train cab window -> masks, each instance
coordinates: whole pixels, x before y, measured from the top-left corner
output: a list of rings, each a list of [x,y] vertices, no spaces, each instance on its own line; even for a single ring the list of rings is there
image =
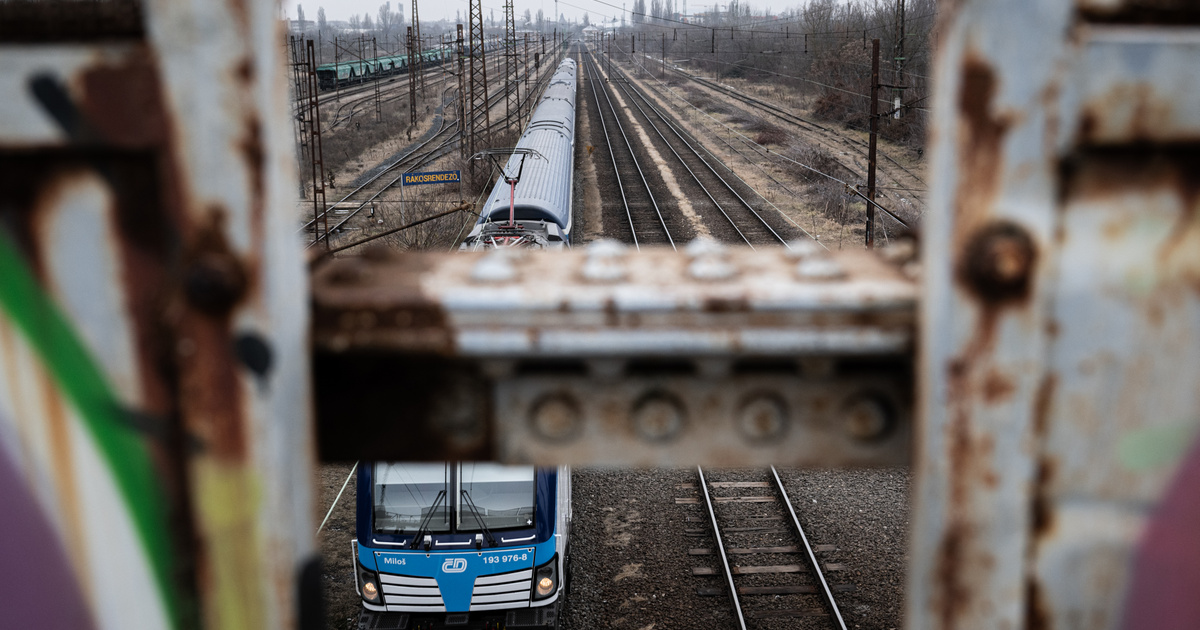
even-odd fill
[[[449,532],[451,520],[449,506],[452,500],[444,494],[450,480],[451,464],[386,463],[375,463],[373,479],[374,527],[376,533],[395,534],[413,533],[425,522],[425,532]]]
[[[532,527],[534,522],[535,486],[535,469],[531,466],[504,466],[487,463],[463,463],[460,472],[460,484],[461,490],[458,494],[457,530],[465,532],[480,531],[480,523],[489,530]]]

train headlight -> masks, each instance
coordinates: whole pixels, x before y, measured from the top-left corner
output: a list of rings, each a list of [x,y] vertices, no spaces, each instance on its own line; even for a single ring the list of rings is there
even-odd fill
[[[374,604],[383,604],[383,599],[379,586],[378,575],[374,572],[359,565],[358,572],[359,572],[360,592],[364,601]]]
[[[535,582],[533,596],[534,600],[544,599],[554,594],[558,585],[557,567],[558,559],[556,553],[555,556],[548,562],[536,568],[534,578]]]

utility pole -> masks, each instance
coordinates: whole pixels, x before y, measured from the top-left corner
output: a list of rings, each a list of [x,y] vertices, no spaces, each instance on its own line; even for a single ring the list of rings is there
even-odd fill
[[[527,113],[531,113],[532,107],[532,102],[529,98],[529,34],[525,33],[523,37],[524,41],[523,59],[524,71],[524,82],[527,102]]]
[[[410,136],[417,123],[417,100],[416,96],[417,80],[413,73],[419,71],[419,62],[414,62],[414,52],[417,46],[414,40],[413,26],[408,26],[406,30],[407,36],[407,47],[409,62],[409,79],[408,83],[409,89],[410,121]]]
[[[893,106],[895,119],[901,118],[902,89],[903,84],[902,69],[906,60],[904,48],[905,38],[905,0],[897,0],[896,11],[896,27],[895,44],[893,56]]]
[[[316,66],[314,44],[310,38],[307,42],[306,50],[310,115],[312,146],[310,150],[313,182],[314,232],[314,242],[322,238],[322,234],[318,233],[318,220],[323,226],[323,236],[326,248],[329,248],[328,218],[325,212],[325,195],[322,144],[320,135],[319,102],[317,91],[318,83],[316,73]]]
[[[377,122],[382,122],[381,105],[379,79],[380,73],[380,68],[378,60],[378,49],[376,40],[373,36],[372,41],[374,64],[374,88],[375,106],[377,117]]]
[[[487,97],[487,73],[485,53],[484,22],[481,0],[469,0],[470,73],[469,82],[469,100],[470,106],[466,128],[469,129],[469,153],[472,155],[489,144],[487,136],[490,120]]]
[[[425,85],[423,70],[422,47],[419,25],[419,17],[417,0],[412,0],[412,24],[411,28],[413,32],[412,36],[413,44],[412,49],[415,54],[415,67],[412,62],[414,58],[412,52],[410,52],[410,83],[414,80],[419,80],[422,99],[427,96]],[[416,74],[416,79],[411,76],[414,67]]]
[[[661,74],[664,81],[666,80],[665,71],[665,57],[666,51],[665,38],[665,30],[662,34],[662,65]]]
[[[879,53],[880,40],[876,38],[872,40],[872,60],[870,102],[870,128],[868,166],[867,197],[866,247],[873,250],[874,244],[873,233],[874,229],[875,209],[876,152],[878,125]]]
[[[469,123],[467,119],[467,102],[468,98],[467,79],[465,71],[464,46],[464,35],[463,26],[460,22],[457,26],[457,73],[459,97],[458,102],[458,111],[460,143],[460,154],[463,159],[468,158],[468,129]]]
[[[309,129],[310,124],[308,119],[310,107],[308,89],[308,65],[303,40],[298,41],[294,35],[290,37],[290,50],[292,63],[295,101],[294,106],[297,125],[297,138],[301,157],[307,156],[311,153]]]
[[[512,0],[506,0],[504,5],[505,27],[505,82],[506,104],[506,128],[516,122],[519,129],[520,103],[518,91],[519,85],[516,76],[517,72],[514,9]]]

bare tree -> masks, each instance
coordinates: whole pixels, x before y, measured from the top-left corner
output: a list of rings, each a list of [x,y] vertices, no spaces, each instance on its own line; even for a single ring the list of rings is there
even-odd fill
[[[303,34],[306,30],[304,10],[303,9],[302,4],[297,4],[297,19],[299,31]]]
[[[327,32],[328,25],[324,8],[319,6],[317,16],[317,24],[318,32],[323,34]]]
[[[374,24],[372,19],[369,13],[365,13],[363,18],[362,25],[363,29],[369,31],[374,30]]]
[[[391,7],[391,2],[389,1],[380,6],[378,11],[376,25],[385,39],[389,37],[396,26],[395,13]]]
[[[532,17],[530,9],[526,9],[523,15],[524,26],[529,27],[532,23]]]

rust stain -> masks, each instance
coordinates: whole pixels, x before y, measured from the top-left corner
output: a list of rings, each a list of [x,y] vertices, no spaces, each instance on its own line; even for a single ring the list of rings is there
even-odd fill
[[[196,230],[185,248],[183,265],[185,277],[181,297],[190,308],[178,310],[178,337],[189,339],[198,351],[180,362],[180,401],[187,428],[200,439],[211,455],[219,459],[244,460],[247,439],[243,403],[244,395],[239,377],[231,327],[232,311],[243,299],[248,289],[240,262],[230,249],[224,233],[225,212],[213,207],[206,216],[207,221]]]
[[[260,121],[256,115],[251,115],[246,119],[244,134],[239,148],[244,159],[250,185],[248,216],[251,241],[255,245],[250,248],[254,252],[266,250],[265,218],[266,210],[265,170],[266,164],[262,126]],[[246,273],[257,280],[260,274],[259,261],[255,257],[245,261]]]
[[[95,133],[108,145],[125,148],[140,148],[155,147],[163,144],[167,134],[167,119],[156,65],[148,47],[140,46],[120,65],[109,66],[104,65],[91,68],[80,77],[82,95],[78,106]]]
[[[993,111],[993,104],[997,91],[997,79],[994,71],[985,59],[976,53],[968,53],[963,68],[958,104],[960,125],[959,137],[960,175],[955,200],[956,243],[967,242],[963,235],[974,231],[979,220],[986,216],[998,190],[1002,175],[1002,142],[1012,122],[1011,115],[1000,115]]]
[[[1030,577],[1026,582],[1025,605],[1025,630],[1047,630],[1053,627],[1052,618],[1046,596],[1041,587],[1040,583],[1036,577]]]
[[[992,367],[988,372],[984,379],[983,388],[983,395],[986,402],[993,404],[1009,399],[1015,391],[1016,388],[1011,378]]]
[[[1082,143],[1087,144],[1103,140],[1108,141],[1119,140],[1132,143],[1149,142],[1163,139],[1157,131],[1165,122],[1174,119],[1172,102],[1158,97],[1150,83],[1118,83],[1102,95],[1094,98],[1084,105],[1078,129],[1078,137]],[[1102,121],[1112,117],[1108,112],[1128,110],[1132,104],[1132,113],[1121,128],[1105,127]]]
[[[1049,537],[1053,529],[1054,517],[1049,495],[1049,491],[1057,466],[1056,461],[1043,453],[1039,454],[1032,499],[1030,522],[1031,534],[1028,553],[1028,562],[1031,566],[1036,560],[1039,543]],[[1032,413],[1032,427],[1035,444],[1044,444],[1049,431],[1049,416],[1057,384],[1057,375],[1052,373],[1044,376],[1035,395]],[[1029,576],[1026,582],[1025,614],[1026,628],[1039,630],[1052,627],[1048,601],[1036,576]]]
[[[711,297],[704,300],[702,308],[705,312],[716,313],[735,313],[746,312],[750,310],[749,302],[744,298],[725,298]]]

